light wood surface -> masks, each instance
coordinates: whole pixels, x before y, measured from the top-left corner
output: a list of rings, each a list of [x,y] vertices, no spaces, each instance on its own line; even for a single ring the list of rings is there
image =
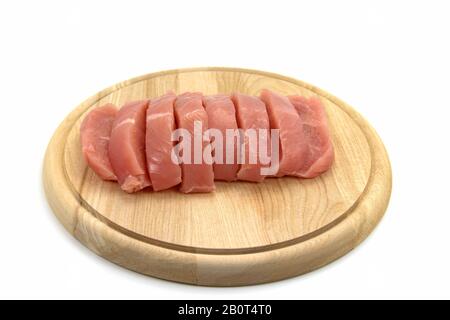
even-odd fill
[[[283,76],[259,71],[229,68],[199,68],[166,71],[143,76],[123,82],[100,92],[79,105],[63,122],[55,133],[47,149],[43,177],[47,198],[55,214],[69,232],[93,251],[109,260],[132,270],[164,279],[201,285],[224,286],[245,285],[273,281],[305,273],[324,265],[343,255],[365,239],[381,218],[387,206],[391,190],[391,173],[388,157],[381,141],[369,124],[348,105],[327,93],[303,82]],[[240,92],[257,95],[263,87],[285,94],[319,95],[326,108],[336,155],[332,169],[317,178],[311,180],[292,178],[268,179],[260,184],[241,182],[217,182],[217,191],[209,194],[183,194],[175,190],[159,192],[145,191],[134,194],[123,193],[116,183],[102,181],[86,165],[80,151],[79,127],[83,118],[90,109],[108,102],[120,105],[129,100],[149,98],[161,95],[170,90],[180,93],[186,91],[201,91],[206,94]]]

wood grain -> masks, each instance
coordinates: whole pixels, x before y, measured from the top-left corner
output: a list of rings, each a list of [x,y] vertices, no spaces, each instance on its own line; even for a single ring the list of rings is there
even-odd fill
[[[224,286],[242,285],[272,281],[300,274],[324,265],[349,251],[365,238],[381,218],[387,206],[391,188],[390,164],[382,142],[367,122],[349,106],[326,92],[300,81],[275,74],[252,70],[224,68],[200,68],[167,71],[143,76],[126,81],[102,91],[77,107],[58,128],[48,147],[44,165],[44,184],[48,200],[54,212],[70,233],[95,252],[109,260],[138,272],[166,279],[194,284]],[[117,184],[100,180],[85,164],[80,151],[79,127],[83,118],[90,109],[108,102],[120,105],[129,100],[157,97],[170,90],[180,93],[186,91],[201,91],[207,94],[239,92],[257,95],[262,88],[268,88],[284,94],[318,95],[326,107],[337,158],[330,171],[315,179],[305,180],[293,178],[269,179],[260,184],[241,182],[217,182],[217,192],[209,194],[183,194],[173,190],[158,192],[146,191],[131,195],[121,191]]]

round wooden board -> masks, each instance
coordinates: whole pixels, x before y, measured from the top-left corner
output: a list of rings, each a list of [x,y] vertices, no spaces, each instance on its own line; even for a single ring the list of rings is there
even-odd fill
[[[82,103],[61,124],[50,141],[45,158],[43,177],[47,198],[55,214],[69,232],[86,246],[102,257],[132,270],[160,278],[194,284],[214,286],[232,286],[253,284],[273,281],[302,274],[322,266],[345,254],[366,238],[380,220],[387,207],[391,191],[391,169],[385,148],[373,128],[355,111],[343,102],[320,89],[292,78],[260,71],[230,68],[197,68],[166,71],[143,76],[120,83],[102,91]],[[123,193],[116,183],[102,181],[86,166],[80,151],[79,127],[84,116],[92,108],[110,102],[120,106],[127,101],[158,96],[170,90],[180,93],[186,91],[200,91],[206,94],[240,92],[257,95],[263,87],[285,94],[318,95],[326,107],[336,155],[332,169],[315,179],[273,178],[259,184],[242,182],[217,182],[217,191],[209,194],[182,194],[174,189],[157,193],[147,190],[134,194]]]

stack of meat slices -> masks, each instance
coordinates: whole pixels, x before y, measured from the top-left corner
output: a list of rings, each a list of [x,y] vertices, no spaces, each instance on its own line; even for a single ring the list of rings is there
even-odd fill
[[[172,92],[151,100],[128,102],[119,110],[113,105],[109,104],[93,109],[84,119],[81,126],[81,142],[83,155],[90,168],[102,179],[116,181],[124,191],[131,193],[151,186],[154,191],[160,191],[180,185],[180,191],[185,193],[210,192],[215,189],[214,180],[262,182],[266,176],[261,169],[269,167],[274,160],[273,145],[279,146],[278,166],[276,172],[269,176],[281,177],[286,175],[304,178],[313,178],[329,169],[334,159],[334,152],[330,137],[325,110],[320,100],[316,97],[306,98],[302,96],[282,96],[265,88],[258,97],[242,94],[205,96],[198,92],[189,92],[177,96]],[[194,147],[180,152],[190,152],[191,159],[198,160],[185,163],[180,160],[180,154],[175,157],[173,136],[175,129],[181,129],[190,134],[193,140],[200,141],[202,153],[199,159]],[[249,129],[254,129],[258,132],[269,131],[264,146],[258,139],[257,151],[250,147],[249,136],[241,133]],[[206,134],[213,129],[223,134],[224,139],[221,144],[215,144],[214,139]],[[271,143],[270,129],[278,129],[277,144]],[[259,148],[266,150],[267,161],[261,161]],[[227,135],[227,129],[231,129],[238,135]],[[200,133],[195,130],[197,124],[202,124]],[[207,161],[206,153],[212,161]],[[220,162],[217,153],[222,155]]]

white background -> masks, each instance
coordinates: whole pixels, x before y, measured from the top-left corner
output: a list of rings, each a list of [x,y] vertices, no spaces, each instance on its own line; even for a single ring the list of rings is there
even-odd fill
[[[0,298],[214,298],[450,298],[450,261],[449,158],[448,143],[449,131],[450,43],[450,7],[446,1],[283,1],[77,1],[0,1],[0,135],[1,143]],[[47,144],[56,127],[73,108],[87,97],[108,86],[131,77],[160,70],[195,66],[224,66],[260,69],[292,76],[314,84],[338,96],[353,106],[368,119],[380,134],[389,152],[393,168],[394,184],[390,206],[382,222],[365,242],[351,253],[328,266],[307,275],[271,284],[237,288],[207,288],[178,284],[143,276],[123,269],[98,257],[73,239],[55,219],[44,199],[41,178],[43,156]]]

